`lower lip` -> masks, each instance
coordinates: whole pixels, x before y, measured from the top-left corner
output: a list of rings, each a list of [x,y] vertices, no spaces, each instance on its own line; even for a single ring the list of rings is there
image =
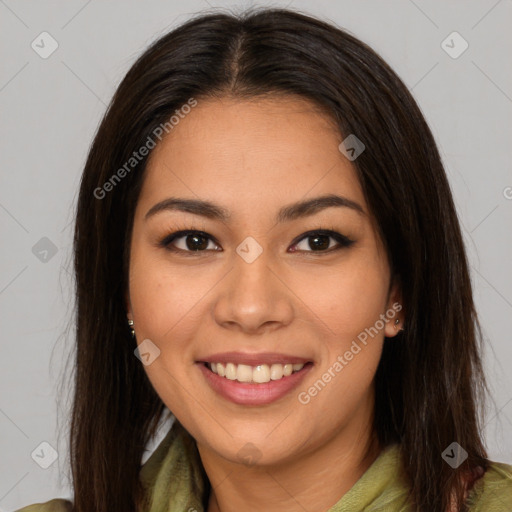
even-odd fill
[[[202,363],[196,363],[202,372],[211,388],[225,398],[239,405],[265,405],[276,401],[288,394],[299,384],[312,367],[311,363],[306,364],[302,369],[278,380],[272,380],[267,383],[256,384],[252,383],[241,383],[235,380],[230,380],[213,372]]]

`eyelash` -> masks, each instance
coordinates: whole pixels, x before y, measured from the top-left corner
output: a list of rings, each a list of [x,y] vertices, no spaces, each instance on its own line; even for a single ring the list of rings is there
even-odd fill
[[[160,241],[159,246],[174,253],[179,253],[185,256],[193,256],[212,251],[212,249],[206,249],[195,251],[180,249],[172,246],[171,243],[180,238],[185,238],[190,235],[198,235],[213,241],[216,245],[221,246],[213,237],[204,231],[205,228],[201,229],[187,228],[189,229],[180,229],[166,236]],[[318,228],[302,234],[291,246],[294,246],[306,239],[314,237],[315,235],[326,236],[335,240],[339,245],[336,247],[318,251],[308,250],[297,250],[292,252],[305,253],[311,253],[316,255],[327,254],[337,251],[341,249],[350,247],[355,241],[331,229]],[[222,252],[220,251],[214,250],[214,252]]]

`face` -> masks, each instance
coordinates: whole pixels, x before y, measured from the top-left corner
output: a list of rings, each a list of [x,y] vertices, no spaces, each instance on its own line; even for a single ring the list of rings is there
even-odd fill
[[[148,360],[145,370],[158,395],[196,440],[201,451],[235,462],[247,456],[260,464],[272,464],[296,458],[343,436],[348,444],[370,421],[373,405],[373,380],[385,338],[396,335],[398,291],[391,284],[387,257],[376,232],[352,163],[337,149],[342,139],[328,119],[305,100],[290,97],[247,101],[229,99],[200,101],[155,148],[148,164],[134,219],[129,269],[128,317],[133,319],[137,342]]]

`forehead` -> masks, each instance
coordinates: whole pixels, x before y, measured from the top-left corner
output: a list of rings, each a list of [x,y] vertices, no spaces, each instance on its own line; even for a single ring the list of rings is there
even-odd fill
[[[281,203],[329,193],[339,193],[357,202],[367,211],[363,195],[354,167],[338,150],[342,137],[331,119],[308,101],[298,97],[278,97],[274,98],[243,100],[229,98],[198,100],[196,106],[183,116],[166,137],[154,149],[147,166],[140,201],[147,204],[164,199],[171,194],[212,200],[225,206],[231,211],[251,213],[263,208],[269,209],[272,203]]]

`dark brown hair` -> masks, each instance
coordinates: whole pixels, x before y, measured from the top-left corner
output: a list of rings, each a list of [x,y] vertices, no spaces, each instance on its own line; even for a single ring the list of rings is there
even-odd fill
[[[74,240],[74,259],[77,297],[75,383],[71,428],[70,451],[76,512],[133,512],[142,508],[143,492],[138,477],[144,447],[153,434],[165,406],[153,388],[139,360],[134,355],[135,344],[127,326],[125,298],[133,217],[147,162],[147,156],[99,199],[96,193],[151,136],[154,130],[192,97],[198,100],[226,96],[249,98],[265,95],[300,95],[328,113],[342,135],[356,134],[367,149],[353,162],[367,202],[387,251],[393,275],[401,285],[406,330],[385,344],[376,376],[375,430],[383,446],[399,442],[405,471],[411,489],[410,502],[416,512],[447,512],[452,494],[457,500],[457,510],[463,510],[462,472],[487,462],[479,421],[485,386],[480,356],[482,336],[475,309],[465,250],[451,192],[433,136],[411,94],[390,67],[368,46],[330,23],[283,9],[261,9],[238,15],[220,13],[197,16],[154,42],[129,70],[114,95],[90,149],[80,185]],[[455,440],[470,454],[458,469],[452,469],[440,455]]]

